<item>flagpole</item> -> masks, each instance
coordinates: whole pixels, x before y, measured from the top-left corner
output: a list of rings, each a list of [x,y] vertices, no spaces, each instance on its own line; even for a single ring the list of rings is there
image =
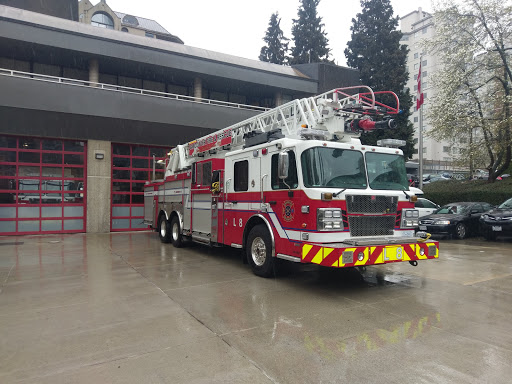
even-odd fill
[[[419,188],[422,189],[423,187],[423,131],[422,133],[423,129],[422,130],[423,124],[423,115],[421,106],[420,105],[419,126],[419,131],[418,135],[419,139],[418,141],[419,145],[419,152],[418,150],[419,156]]]

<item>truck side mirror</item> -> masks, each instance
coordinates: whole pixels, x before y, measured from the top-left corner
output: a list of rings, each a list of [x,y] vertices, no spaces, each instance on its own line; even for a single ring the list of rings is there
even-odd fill
[[[284,180],[288,178],[289,160],[289,156],[287,152],[280,152],[278,156],[278,175],[279,179]]]

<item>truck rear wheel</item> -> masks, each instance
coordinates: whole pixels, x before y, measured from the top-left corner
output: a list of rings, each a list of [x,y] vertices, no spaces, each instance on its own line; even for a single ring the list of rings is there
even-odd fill
[[[160,215],[159,229],[158,231],[160,240],[164,243],[170,243],[172,239],[171,238],[171,234],[169,222],[167,220],[165,215]]]
[[[248,236],[246,246],[247,259],[254,274],[263,277],[269,277],[275,275],[275,261],[273,256],[272,258],[272,245],[270,236],[267,229],[264,225],[258,225],[252,228]]]
[[[177,248],[179,248],[183,246],[183,240],[181,232],[180,223],[178,216],[174,216],[171,221],[171,225],[170,226],[171,230],[171,234],[172,244]]]

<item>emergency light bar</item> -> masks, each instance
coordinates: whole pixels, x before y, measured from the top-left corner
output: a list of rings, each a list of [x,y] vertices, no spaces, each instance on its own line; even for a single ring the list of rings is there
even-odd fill
[[[401,147],[406,145],[406,141],[397,139],[383,139],[377,141],[377,145],[380,146],[392,148],[396,148]]]

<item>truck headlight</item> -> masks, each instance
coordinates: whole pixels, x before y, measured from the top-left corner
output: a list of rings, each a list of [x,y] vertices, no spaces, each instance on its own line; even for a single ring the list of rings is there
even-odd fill
[[[341,209],[337,208],[318,208],[317,211],[317,230],[322,231],[336,231],[343,230],[343,224],[341,212]]]
[[[413,228],[418,226],[419,211],[414,209],[403,209],[402,212],[401,228]]]

